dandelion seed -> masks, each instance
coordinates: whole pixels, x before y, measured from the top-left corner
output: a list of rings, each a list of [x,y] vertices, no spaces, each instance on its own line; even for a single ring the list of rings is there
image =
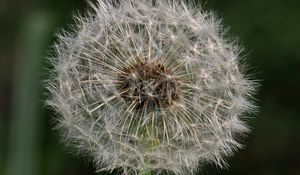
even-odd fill
[[[59,114],[57,126],[60,130],[64,141],[83,154],[87,154],[93,158],[98,171],[122,169],[124,174],[142,174],[148,172],[158,174],[165,171],[177,174],[193,174],[199,165],[212,162],[221,167],[226,165],[223,157],[232,155],[234,150],[242,146],[235,139],[243,134],[247,133],[248,129],[243,120],[245,114],[253,111],[255,107],[250,100],[255,88],[255,83],[245,78],[241,71],[239,55],[240,51],[235,44],[224,39],[224,34],[219,22],[212,13],[206,13],[183,2],[167,0],[163,1],[129,0],[119,1],[99,0],[97,4],[91,4],[94,10],[85,17],[77,17],[77,24],[72,33],[63,32],[55,46],[57,54],[49,60],[53,63],[53,73],[47,84],[50,94],[48,105],[52,106]]]

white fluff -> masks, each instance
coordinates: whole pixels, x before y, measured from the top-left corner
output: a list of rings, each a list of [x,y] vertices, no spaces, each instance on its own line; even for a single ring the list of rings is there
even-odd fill
[[[243,121],[245,113],[252,112],[255,107],[250,100],[255,88],[255,83],[249,80],[241,73],[244,68],[240,66],[239,47],[234,43],[223,39],[224,33],[219,21],[213,15],[194,8],[181,1],[165,0],[161,1],[149,0],[124,0],[120,2],[105,0],[98,0],[97,4],[91,4],[92,8],[86,17],[77,17],[76,26],[72,32],[63,32],[58,36],[60,40],[55,44],[56,54],[50,60],[53,65],[53,71],[47,85],[50,95],[48,103],[59,114],[57,126],[60,130],[64,141],[84,154],[91,156],[96,164],[98,171],[107,170],[122,169],[125,174],[145,174],[149,172],[156,174],[167,171],[177,174],[193,174],[199,165],[212,162],[224,168],[225,164],[223,157],[232,155],[234,150],[242,146],[235,140],[249,130]],[[118,81],[118,76],[123,67],[132,65],[137,59],[146,60],[151,63],[160,62],[174,73],[165,77],[178,79],[179,96],[171,105],[164,107],[157,107],[149,112],[142,111],[148,107],[137,110],[136,106],[138,102],[126,99],[121,94],[116,85]],[[168,88],[167,95],[172,93]]]

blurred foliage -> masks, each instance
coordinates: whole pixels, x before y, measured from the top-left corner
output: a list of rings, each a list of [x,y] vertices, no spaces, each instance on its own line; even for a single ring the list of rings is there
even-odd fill
[[[230,0],[201,0],[202,7],[207,10],[213,10],[217,12],[218,16],[223,18],[223,26],[230,26],[229,36],[238,37],[245,50],[244,54],[247,59],[249,70],[255,78],[260,80],[260,90],[256,96],[259,112],[255,115],[249,117],[248,121],[253,130],[249,137],[244,139],[245,149],[238,151],[234,157],[228,158],[229,169],[220,169],[212,165],[208,165],[201,170],[201,174],[260,175],[293,175],[300,174],[300,51],[299,47],[300,43],[300,0],[254,0],[250,1]],[[87,8],[86,0],[0,0],[0,174],[11,175],[23,175],[22,169],[15,171],[9,170],[13,168],[32,166],[36,175],[95,175],[93,165],[88,160],[79,156],[75,156],[66,148],[60,144],[57,134],[52,128],[51,111],[43,108],[44,97],[42,91],[41,80],[45,78],[46,73],[43,67],[47,67],[45,60],[51,45],[55,40],[54,33],[59,29],[63,28],[68,29],[69,25],[73,23],[72,14],[81,13]],[[39,113],[31,113],[26,110],[30,104],[37,106]],[[34,26],[40,23],[48,29],[39,29]],[[34,141],[27,138],[30,132],[34,135]],[[14,158],[17,154],[21,159]],[[32,60],[32,64],[25,62]],[[30,147],[22,147],[26,145]]]

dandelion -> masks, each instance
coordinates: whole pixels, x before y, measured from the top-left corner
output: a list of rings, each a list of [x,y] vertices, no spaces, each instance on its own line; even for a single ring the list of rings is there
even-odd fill
[[[246,114],[252,112],[255,107],[250,100],[255,88],[255,83],[247,78],[242,74],[243,68],[240,64],[240,49],[234,42],[224,39],[224,33],[220,23],[211,12],[203,12],[182,1],[170,0],[159,1],[153,0],[126,0],[120,1],[98,0],[97,4],[91,4],[91,9],[86,17],[77,17],[77,23],[72,32],[63,32],[58,36],[60,40],[55,44],[56,52],[54,57],[49,59],[53,65],[53,71],[47,85],[50,95],[48,103],[59,115],[57,119],[57,127],[61,132],[63,140],[81,153],[90,156],[94,161],[98,171],[109,171],[121,169],[124,174],[139,174],[168,172],[176,174],[193,174],[199,166],[208,163],[214,163],[221,167],[227,166],[224,157],[232,155],[235,150],[242,146],[237,140],[249,131],[243,120]]]

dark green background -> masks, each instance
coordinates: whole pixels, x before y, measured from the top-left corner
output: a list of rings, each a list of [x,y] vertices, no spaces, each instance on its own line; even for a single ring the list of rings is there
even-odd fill
[[[208,175],[221,174],[244,175],[300,175],[300,0],[202,0],[201,3],[206,10],[215,10],[223,19],[223,24],[230,27],[229,36],[238,37],[245,50],[244,54],[248,59],[248,65],[255,78],[260,80],[260,88],[256,96],[259,112],[249,117],[248,121],[253,131],[248,138],[244,139],[245,149],[238,151],[235,156],[227,159],[230,167],[226,169],[220,169],[212,165],[207,165],[201,172]],[[85,158],[76,156],[59,143],[57,133],[51,129],[53,121],[50,115],[56,115],[43,106],[44,97],[42,88],[41,80],[46,78],[45,59],[51,46],[55,40],[54,33],[61,28],[69,29],[72,22],[72,13],[83,13],[87,6],[86,0],[0,0],[0,175],[95,175],[92,163]]]

